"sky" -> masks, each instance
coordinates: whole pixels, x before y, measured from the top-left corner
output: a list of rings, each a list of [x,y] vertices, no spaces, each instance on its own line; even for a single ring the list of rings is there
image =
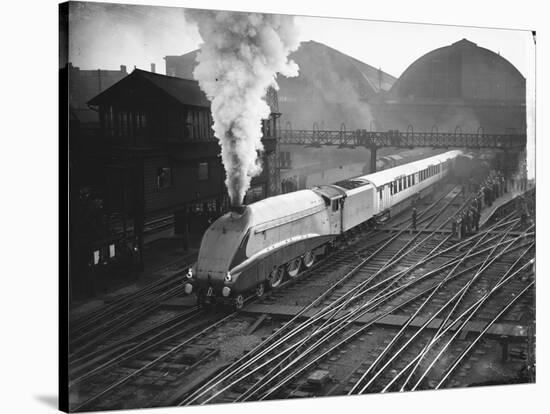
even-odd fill
[[[149,71],[151,63],[155,63],[158,73],[165,73],[164,56],[183,54],[198,48],[201,41],[196,26],[185,19],[185,8],[97,3],[72,3],[69,24],[69,61],[82,69],[116,69],[125,64],[130,71],[135,66]],[[405,69],[417,59],[433,49],[451,44],[464,38],[500,54],[508,60],[525,76],[528,69],[526,42],[532,41],[530,31],[403,23],[297,16],[296,21],[301,41],[313,40],[323,43],[394,76],[399,77]]]

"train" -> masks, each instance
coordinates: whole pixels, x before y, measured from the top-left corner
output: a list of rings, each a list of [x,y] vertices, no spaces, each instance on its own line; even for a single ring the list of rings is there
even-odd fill
[[[206,231],[202,239],[197,261],[185,274],[184,290],[188,294],[195,294],[200,304],[215,301],[232,304],[237,310],[243,306],[246,295],[254,293],[259,297],[263,296],[267,289],[277,289],[285,279],[294,279],[304,270],[310,268],[334,241],[347,232],[373,220],[380,220],[404,210],[415,200],[423,197],[433,191],[434,186],[452,171],[458,158],[464,153],[460,150],[453,150],[424,159],[374,173],[345,180],[329,185],[323,185],[267,198],[248,205],[234,208],[216,220]]]

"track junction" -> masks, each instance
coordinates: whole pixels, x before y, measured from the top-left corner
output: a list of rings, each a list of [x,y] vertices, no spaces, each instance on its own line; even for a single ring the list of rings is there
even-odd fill
[[[488,383],[530,382],[534,376],[534,223],[519,216],[512,200],[495,209],[479,231],[458,239],[450,229],[451,220],[469,204],[470,198],[459,186],[444,184],[430,199],[420,202],[415,229],[408,210],[373,228],[364,227],[346,236],[337,248],[300,275],[260,298],[250,297],[241,312],[234,312],[224,308],[200,309],[182,298],[181,273],[168,277],[135,294],[74,322],[71,341],[70,373],[71,407],[73,411],[213,403],[457,387]],[[535,196],[533,188],[524,197],[528,200]]]

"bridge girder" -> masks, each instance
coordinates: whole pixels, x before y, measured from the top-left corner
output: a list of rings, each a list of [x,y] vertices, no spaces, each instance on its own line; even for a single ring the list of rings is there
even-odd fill
[[[361,146],[371,149],[388,147],[405,148],[421,147],[446,148],[491,149],[514,150],[520,150],[526,147],[526,134],[494,134],[453,132],[455,133],[429,132],[401,132],[397,131],[375,132],[363,130],[349,131],[289,130],[281,130],[279,143],[288,145],[321,146],[333,146],[341,148],[351,148]]]

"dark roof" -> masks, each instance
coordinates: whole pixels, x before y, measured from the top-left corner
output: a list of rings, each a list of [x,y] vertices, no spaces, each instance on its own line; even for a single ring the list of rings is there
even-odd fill
[[[418,97],[425,97],[452,98],[471,97],[479,92],[479,84],[492,85],[487,91],[497,91],[501,83],[509,85],[500,89],[498,98],[508,100],[525,100],[525,79],[515,66],[499,54],[482,47],[464,38],[450,45],[435,49],[420,57],[410,65],[393,85],[387,96],[391,98],[413,96]],[[439,92],[434,92],[434,84],[437,80],[446,82],[451,91],[449,92],[443,88],[439,88]],[[484,99],[497,98],[497,96],[488,96]],[[486,92],[487,95],[493,95],[493,92]],[[437,76],[432,74],[437,71]]]
[[[113,93],[127,86],[134,85],[136,81],[144,81],[168,95],[183,105],[196,106],[210,108],[210,102],[202,90],[201,90],[197,81],[193,80],[163,75],[146,71],[139,69],[135,69],[132,73],[95,97],[90,100],[88,104],[93,105],[97,105],[109,98]]]

